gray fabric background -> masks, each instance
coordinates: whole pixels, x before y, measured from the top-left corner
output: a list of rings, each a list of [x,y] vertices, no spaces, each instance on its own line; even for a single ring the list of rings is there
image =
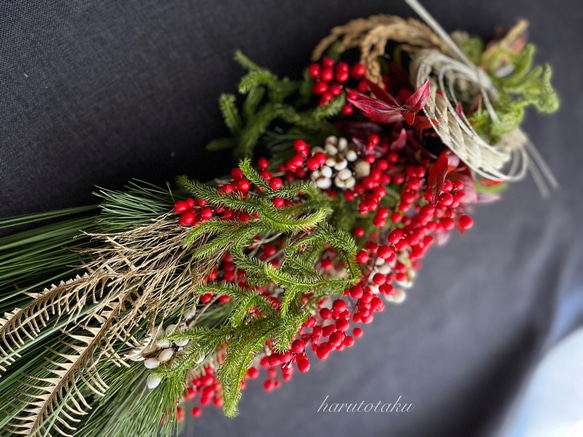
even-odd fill
[[[264,393],[259,381],[251,381],[240,405],[241,415],[233,420],[222,417],[221,411],[208,407],[199,421],[188,421],[185,435],[262,435],[471,436],[494,435],[516,401],[531,370],[546,350],[583,321],[582,166],[582,77],[583,6],[575,1],[444,0],[424,3],[447,30],[463,28],[488,37],[496,24],[512,25],[519,16],[531,21],[531,40],[539,46],[538,61],[549,61],[554,68],[553,82],[562,98],[562,110],[549,118],[530,113],[525,128],[563,185],[561,190],[544,201],[530,179],[512,187],[501,202],[476,208],[474,229],[462,238],[457,234],[447,246],[430,252],[416,285],[403,306],[387,306],[352,349],[333,354],[326,362],[313,361],[312,370],[272,393]],[[226,170],[230,163],[227,155],[210,155],[202,149],[206,141],[226,133],[216,104],[220,91],[233,91],[242,71],[231,59],[233,50],[239,47],[255,61],[281,74],[299,75],[314,45],[332,26],[373,13],[413,14],[403,2],[393,1],[183,1],[4,1],[0,6],[0,217],[90,203],[92,185],[119,189],[132,176],[160,184],[183,172],[203,180]],[[316,411],[327,394],[335,402],[391,402],[399,396],[417,406],[411,414],[323,414]]]

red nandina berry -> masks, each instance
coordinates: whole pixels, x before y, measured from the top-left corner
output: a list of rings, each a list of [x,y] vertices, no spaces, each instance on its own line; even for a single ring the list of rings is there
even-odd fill
[[[380,311],[380,309],[384,307],[384,305],[380,298],[377,296],[375,296],[371,301],[371,308],[375,311]]]
[[[358,338],[362,336],[363,332],[362,328],[357,327],[355,328],[354,328],[352,332],[354,337]]]
[[[452,218],[448,217],[443,217],[440,222],[442,227],[446,230],[448,230],[448,231],[454,228],[455,224],[455,222]]]
[[[470,216],[466,215],[461,215],[458,220],[459,224],[462,229],[470,229],[473,225],[473,220]]]
[[[202,413],[202,409],[199,407],[194,407],[192,411],[192,415],[195,419],[196,418],[200,417]]]
[[[244,193],[248,192],[250,188],[250,183],[249,181],[245,179],[241,179],[238,183],[237,181],[237,186],[238,190]]]
[[[259,157],[258,163],[257,165],[260,170],[265,170],[267,169],[269,164],[267,159],[266,159],[262,157],[260,159]]]
[[[291,351],[293,351],[295,353],[299,354],[303,353],[305,349],[305,345],[304,341],[298,339],[298,340],[293,341],[291,345]]]
[[[354,338],[350,336],[346,336],[343,341],[344,346],[348,347],[352,347],[354,343]]]
[[[360,250],[356,255],[356,261],[362,264],[366,264],[368,261],[369,256],[367,252],[363,250]]]
[[[394,244],[395,244],[404,237],[404,233],[403,230],[399,229],[395,229],[389,234],[388,239],[389,243]]]
[[[373,223],[375,227],[382,228],[386,223],[386,219],[378,216],[377,214],[373,219]]]
[[[316,82],[313,86],[312,91],[314,95],[321,95],[328,91],[328,84],[325,82],[320,81],[322,82]]]
[[[293,171],[295,171],[297,168],[302,166],[304,161],[302,156],[300,155],[294,155],[293,157],[288,160],[287,166],[288,170]]]
[[[369,164],[373,164],[374,163],[376,159],[375,155],[371,154],[366,156],[365,157],[365,161],[369,163]]]
[[[347,306],[345,301],[341,299],[339,299],[334,301],[332,307],[334,312],[336,313],[340,313],[346,310]]]
[[[304,373],[308,372],[310,368],[310,364],[308,360],[306,359],[301,359],[297,361],[298,369],[300,372]]]
[[[349,66],[347,63],[343,62],[339,62],[336,67],[336,72],[340,71],[344,71],[348,72],[349,70]]]
[[[444,182],[443,186],[442,191],[448,193],[453,189],[453,185],[451,181],[446,179]]]
[[[334,79],[334,73],[332,69],[328,67],[325,67],[321,72],[321,79],[326,82],[328,82]]]
[[[363,237],[365,233],[364,229],[361,227],[355,227],[353,231],[354,236],[358,238]]]
[[[175,202],[174,207],[175,212],[180,213],[182,213],[188,209],[188,207],[185,201],[179,200]]]
[[[366,81],[363,80],[359,82],[357,86],[358,91],[359,91],[362,93],[366,93],[368,90],[368,85]]]
[[[323,345],[321,345],[317,347],[316,351],[316,355],[317,355],[319,359],[324,360],[326,359],[329,353],[329,349],[325,346]]]
[[[385,283],[379,287],[380,294],[391,295],[394,293],[394,288],[391,284],[387,284]]]
[[[231,176],[234,181],[238,181],[244,178],[245,176],[243,172],[240,168],[234,168],[231,172]]]
[[[273,354],[269,356],[268,357],[268,361],[270,366],[276,366],[280,364],[281,364],[281,359],[279,355],[280,354]]]
[[[372,241],[368,241],[363,248],[371,253],[376,253],[379,247],[380,246],[376,243]]]
[[[321,265],[322,269],[327,270],[331,269],[333,266],[333,261],[330,259],[326,258],[321,260]]]
[[[310,317],[304,324],[305,327],[307,328],[311,328],[315,326],[316,321],[314,317]]]
[[[381,285],[383,285],[386,281],[386,277],[384,274],[380,273],[376,273],[373,277],[373,283],[380,286]]]
[[[293,146],[297,153],[300,154],[304,153],[308,151],[308,147],[306,143],[301,139],[297,139],[293,142]]]
[[[284,202],[285,202],[283,198],[274,198],[273,201],[275,207],[280,208],[284,206]]]
[[[333,96],[337,96],[341,94],[342,92],[342,87],[338,84],[334,84],[332,85],[331,85],[329,90]]]
[[[239,219],[240,221],[245,223],[250,221],[251,220],[251,216],[247,213],[246,212],[242,212],[239,216]]]
[[[391,247],[386,245],[381,245],[383,246],[380,246],[377,252],[378,256],[381,258],[386,260],[388,258],[393,254],[395,253],[394,248]]]
[[[401,240],[400,240],[396,243],[395,244],[395,248],[400,251],[402,251],[406,249],[408,245],[408,244],[407,240],[403,239]]]
[[[349,73],[346,71],[337,71],[336,74],[336,79],[337,81],[342,83],[347,81],[349,77]]]
[[[258,377],[259,375],[259,370],[255,367],[250,367],[247,371],[247,377],[251,379],[254,379]]]
[[[330,309],[326,308],[322,308],[320,311],[320,315],[322,318],[323,319],[328,320],[326,319],[331,319],[333,316],[332,312]]]
[[[335,325],[337,330],[341,332],[345,332],[348,329],[349,325],[349,321],[345,319],[339,319],[341,320],[337,320]]]
[[[182,226],[188,226],[192,224],[194,222],[195,218],[194,214],[190,211],[186,211],[181,214],[181,215],[179,219],[179,224]]]
[[[333,59],[328,57],[326,57],[322,59],[322,65],[327,68],[331,68],[335,66],[334,65],[335,63]]]
[[[343,106],[342,110],[342,114],[347,116],[352,115],[354,111],[354,107],[349,103],[347,103]]]
[[[224,295],[219,298],[220,303],[225,304],[231,301],[231,296],[227,295]]]
[[[453,197],[450,193],[444,192],[440,194],[438,198],[439,199],[439,203],[445,206],[450,206],[453,202],[454,198]]]
[[[321,69],[319,64],[318,63],[314,63],[309,66],[309,73],[312,78],[317,79],[321,72]]]
[[[319,159],[314,156],[309,158],[308,159],[306,164],[309,170],[314,171],[320,167],[320,163]]]
[[[275,190],[277,190],[281,188],[283,184],[281,179],[277,177],[276,178],[272,178],[269,183],[270,187]]]
[[[322,331],[322,335],[325,337],[329,337],[332,333],[336,331],[335,323],[330,325],[327,325],[323,327]]]
[[[350,75],[355,79],[359,79],[363,77],[366,73],[366,68],[363,64],[357,63],[352,67],[350,71]]]
[[[342,342],[343,338],[343,334],[339,332],[335,332],[333,333],[332,333],[329,340],[330,344],[334,346],[335,347],[339,345]]]
[[[272,391],[274,388],[274,383],[273,381],[268,379],[268,380],[265,381],[263,385],[264,389],[264,390],[268,391]]]
[[[375,145],[375,146],[379,144],[380,142],[380,138],[378,135],[374,134],[370,134],[367,138],[367,143]]]
[[[334,97],[331,92],[326,92],[324,93],[323,93],[320,99],[319,105],[323,107],[327,105],[333,98]]]

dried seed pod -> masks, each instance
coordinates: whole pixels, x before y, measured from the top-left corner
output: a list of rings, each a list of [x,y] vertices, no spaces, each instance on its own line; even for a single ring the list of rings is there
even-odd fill
[[[352,172],[349,169],[345,168],[346,169],[342,169],[338,174],[338,177],[343,180],[343,181],[348,179],[352,176]]]
[[[332,180],[329,178],[320,177],[316,182],[317,187],[321,189],[326,189],[330,188],[332,184]]]
[[[150,389],[152,389],[157,388],[161,381],[161,378],[158,376],[153,375],[149,375],[147,379],[147,387]]]
[[[348,141],[346,138],[342,137],[338,140],[338,145],[337,143],[338,149],[341,153],[342,152],[345,150],[348,145]]]
[[[185,339],[183,340],[179,340],[173,343],[175,344],[175,345],[179,347],[183,347],[187,345],[189,343],[189,339]]]
[[[163,349],[165,350],[161,351],[157,358],[160,362],[164,363],[168,361],[172,358],[174,354],[174,350],[172,349]]]
[[[150,358],[144,361],[144,366],[149,369],[153,369],[158,367],[160,365],[160,361],[158,359],[154,358]]]
[[[177,325],[175,324],[170,324],[165,330],[165,336],[169,336],[173,334],[177,327]]]
[[[366,161],[361,159],[356,162],[356,163],[354,168],[356,177],[360,179],[366,177],[370,175],[370,164]]]
[[[406,297],[406,293],[401,289],[400,288],[396,288],[393,293],[394,294],[388,295],[384,295],[385,300],[390,303],[399,304],[405,301]]]
[[[316,146],[311,149],[311,154],[312,156],[316,154],[317,153],[325,153],[325,151],[322,147],[318,146]]]
[[[339,188],[344,188],[345,186],[345,181],[342,179],[337,175],[334,180],[334,184]]]
[[[344,154],[345,158],[350,162],[353,162],[357,160],[358,158],[358,154],[356,151],[352,150],[347,150]]]
[[[348,161],[340,154],[335,157],[336,159],[334,166],[334,169],[338,171],[342,170],[346,168],[348,164]]]
[[[331,135],[333,136],[328,136],[325,141],[325,144],[330,144],[336,146],[338,143],[338,137]]]
[[[321,167],[320,173],[322,177],[329,178],[332,176],[333,172],[331,168],[327,166],[322,166],[324,167]]]
[[[356,185],[356,181],[354,177],[351,177],[346,180],[345,181],[345,188],[348,189],[353,189],[355,186]]]
[[[162,340],[158,340],[156,343],[157,348],[161,349],[165,349],[170,347],[171,346],[171,342],[169,340],[163,339]]]
[[[197,308],[195,304],[193,307],[189,309],[185,314],[184,312],[184,319],[187,321],[191,320],[196,314],[197,310]]]
[[[155,344],[151,344],[142,350],[142,355],[147,355],[155,352],[159,349],[157,345]]]
[[[334,156],[338,153],[338,149],[333,145],[329,143],[326,143],[325,148],[326,154],[329,156]]]

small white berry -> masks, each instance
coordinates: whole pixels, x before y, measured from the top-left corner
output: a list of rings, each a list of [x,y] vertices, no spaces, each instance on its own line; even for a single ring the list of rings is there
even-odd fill
[[[157,387],[160,383],[161,382],[161,378],[158,376],[153,375],[149,375],[147,379],[147,386],[149,389],[153,389]]]
[[[183,339],[185,340],[181,340],[175,341],[175,345],[179,347],[181,347],[185,346],[189,343],[189,339]]]
[[[351,162],[356,161],[358,157],[358,155],[356,151],[352,150],[347,150],[344,155],[347,160]]]
[[[329,143],[328,142],[325,146],[325,150],[327,155],[331,156],[335,156],[338,152],[338,149],[333,145]]]
[[[349,177],[345,182],[345,187],[346,189],[350,189],[354,188],[356,182],[354,177]]]
[[[346,138],[343,137],[338,140],[338,148],[340,151],[344,151],[346,148],[348,144],[348,142]]]
[[[165,339],[161,339],[156,342],[156,346],[160,349],[165,349],[170,347],[171,346],[171,342],[170,341]]]
[[[329,178],[320,177],[316,182],[317,187],[321,189],[326,189],[330,188],[332,184],[332,180]]]
[[[338,177],[343,180],[346,180],[352,176],[352,172],[349,169],[345,168],[338,173]]]
[[[325,165],[326,166],[321,167],[321,171],[320,169],[321,176],[326,177],[324,178],[329,178],[332,176],[333,172],[331,168]]]
[[[153,369],[158,367],[160,365],[160,361],[158,359],[154,358],[150,358],[144,361],[144,366],[149,369]]]
[[[164,363],[168,361],[172,358],[174,354],[174,350],[172,349],[163,349],[165,350],[161,351],[157,358],[160,362]]]

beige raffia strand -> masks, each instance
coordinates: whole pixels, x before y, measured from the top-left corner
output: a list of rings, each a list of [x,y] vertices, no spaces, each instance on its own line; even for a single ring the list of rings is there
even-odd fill
[[[378,58],[384,55],[387,43],[393,41],[400,43],[403,50],[411,53],[412,58],[410,66],[411,82],[417,89],[429,79],[431,93],[424,110],[434,129],[444,143],[480,177],[498,181],[515,181],[523,178],[528,170],[532,175],[542,194],[548,195],[547,183],[556,189],[558,184],[544,161],[526,135],[518,128],[501,138],[497,144],[489,144],[479,136],[464,114],[458,115],[455,109],[458,99],[456,95],[459,89],[472,90],[474,94],[481,94],[483,104],[496,124],[500,121],[490,101],[497,99],[497,91],[487,75],[471,62],[455,42],[420,4],[417,0],[405,0],[427,24],[411,18],[407,19],[388,15],[377,15],[364,19],[353,20],[342,26],[335,27],[315,48],[311,59],[316,62],[335,41],[340,40],[339,53],[358,47],[361,53],[360,62],[367,67],[367,78],[380,85],[382,80]],[[526,21],[521,21],[511,30],[506,37],[513,39],[526,28]],[[437,94],[438,89],[453,97],[451,102]]]
[[[444,53],[451,55],[450,49],[428,26],[413,18],[404,19],[400,17],[389,15],[374,15],[367,18],[351,20],[345,25],[334,27],[328,36],[321,40],[314,50],[312,56],[312,61],[317,61],[335,41],[340,40],[339,53],[355,48],[359,48],[361,53],[360,62],[367,67],[367,78],[378,84],[383,83],[377,58],[385,53],[386,45],[390,40],[405,44],[404,50],[413,52],[421,48],[434,48]]]

